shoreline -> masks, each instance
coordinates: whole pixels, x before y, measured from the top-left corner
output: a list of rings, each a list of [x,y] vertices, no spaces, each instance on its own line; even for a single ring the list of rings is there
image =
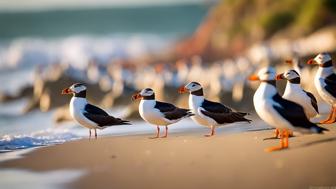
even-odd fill
[[[1,154],[14,152],[23,150],[28,149],[32,149],[38,147],[42,147],[49,146],[57,144],[63,144],[63,143],[75,140],[88,138],[88,134],[86,129],[80,126],[65,124],[61,126],[43,130],[35,131],[29,134],[7,135],[3,135],[0,144],[0,160],[1,158]],[[98,130],[98,138],[103,137],[129,136],[133,136],[149,134],[155,134],[156,130],[156,126],[151,125],[143,121],[135,121],[133,125],[121,126],[116,126],[102,130]],[[192,120],[183,120],[173,125],[169,126],[169,134],[178,133],[182,134],[193,133],[204,133],[209,132],[207,127],[200,126],[193,123]],[[262,129],[269,128],[268,126],[262,123],[260,119],[257,119],[254,124],[239,123],[223,126],[218,129],[218,132],[231,133],[235,133],[242,132],[248,130]]]
[[[264,153],[263,148],[279,144],[279,140],[262,140],[273,135],[273,130],[253,131],[227,134],[222,132],[211,138],[203,137],[199,132],[183,133],[173,133],[166,139],[147,139],[152,135],[120,136],[115,137],[107,136],[94,140],[82,139],[61,144],[37,149],[23,156],[23,158],[0,162],[0,168],[5,169],[23,169],[38,172],[62,170],[84,170],[88,173],[67,185],[70,188],[194,188],[221,188],[225,187],[234,188],[306,188],[318,186],[336,186],[336,152],[332,151],[336,147],[335,125],[326,126],[330,131],[323,135],[312,134],[290,138],[290,149],[272,153]]]

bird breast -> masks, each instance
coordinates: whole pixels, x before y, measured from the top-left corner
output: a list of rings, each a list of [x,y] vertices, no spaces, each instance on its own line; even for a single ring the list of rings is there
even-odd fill
[[[268,124],[273,127],[280,128],[290,128],[292,127],[290,123],[282,117],[281,116],[273,107],[273,105],[279,105],[272,98],[277,92],[275,87],[269,85],[264,83],[261,83],[255,94],[254,93],[253,101],[255,109],[259,117]]]
[[[204,100],[204,97],[202,96],[198,96],[189,94],[189,107],[194,115],[194,116],[191,117],[192,120],[197,123],[204,126],[211,126],[211,122],[210,124],[209,121],[205,119],[200,115],[198,110],[199,108],[202,104]]]
[[[319,68],[316,74],[314,81],[315,86],[319,95],[320,95],[323,100],[332,105],[335,105],[336,103],[336,99],[327,91],[325,89],[326,84],[324,79],[325,79],[326,76],[327,78],[327,74],[323,72],[323,68]]]
[[[302,106],[303,107],[307,117],[310,118],[314,117],[317,113],[313,106],[312,105],[311,100],[307,95],[301,88],[298,84],[297,86],[287,86],[285,92],[283,96],[283,98],[294,102]]]
[[[154,100],[141,100],[139,106],[139,113],[142,118],[143,119],[149,123],[156,125],[166,125],[170,124],[164,117],[164,116],[158,109],[154,108],[156,103],[156,101]]]
[[[83,112],[87,103],[87,100],[84,98],[72,97],[70,104],[70,113],[73,118],[74,119],[80,124],[85,127],[90,128],[88,129],[93,129],[97,127],[97,124],[87,119],[83,114]]]

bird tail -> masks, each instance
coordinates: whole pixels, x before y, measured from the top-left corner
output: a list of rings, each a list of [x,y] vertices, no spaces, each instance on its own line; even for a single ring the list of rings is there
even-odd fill
[[[234,115],[240,118],[239,122],[240,121],[244,121],[250,123],[253,121],[244,117],[251,114],[243,112],[236,112],[236,115]]]
[[[314,124],[310,129],[312,132],[320,134],[323,134],[324,131],[330,131],[328,129],[318,126]]]
[[[184,118],[194,116],[195,114],[190,111],[192,110],[188,109],[180,109],[183,110],[185,113],[184,117],[183,115]]]
[[[190,117],[195,115],[195,114],[191,112],[192,111],[188,109],[187,113],[187,117]]]
[[[235,112],[241,115],[242,116],[250,115],[250,113],[240,112]]]
[[[251,123],[253,121],[249,119],[248,119],[244,117],[243,116],[243,121],[247,121],[245,122]]]
[[[131,121],[125,120],[121,120],[120,125],[133,125],[129,122]]]

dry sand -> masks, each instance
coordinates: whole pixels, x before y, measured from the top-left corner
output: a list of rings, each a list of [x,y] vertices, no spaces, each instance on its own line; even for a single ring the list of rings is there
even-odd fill
[[[114,137],[106,137],[95,140],[86,139],[38,149],[28,154],[24,158],[7,161],[0,164],[1,168],[12,168],[27,169],[38,172],[65,169],[79,169],[86,170],[87,174],[70,184],[69,188],[113,188],[117,189],[132,188],[181,188],[185,189],[224,188],[315,188],[323,187],[336,188],[336,146],[335,125],[325,126],[332,131],[322,135],[307,135],[290,138],[290,148],[279,152],[269,153],[264,152],[264,148],[278,144],[280,140],[262,140],[274,134],[272,130],[257,131],[234,134],[220,133],[214,137],[210,138],[203,137],[201,132],[187,133],[175,133],[164,139],[148,139],[149,135]]]

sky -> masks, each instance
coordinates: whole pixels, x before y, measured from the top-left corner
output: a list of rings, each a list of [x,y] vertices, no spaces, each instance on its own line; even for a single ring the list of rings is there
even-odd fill
[[[187,4],[191,4],[210,3],[218,1],[216,0],[0,0],[0,11],[4,12],[5,11],[33,11],[37,10],[60,9],[84,8],[89,7],[105,7],[107,6],[111,7],[115,7],[146,6],[162,5]]]

